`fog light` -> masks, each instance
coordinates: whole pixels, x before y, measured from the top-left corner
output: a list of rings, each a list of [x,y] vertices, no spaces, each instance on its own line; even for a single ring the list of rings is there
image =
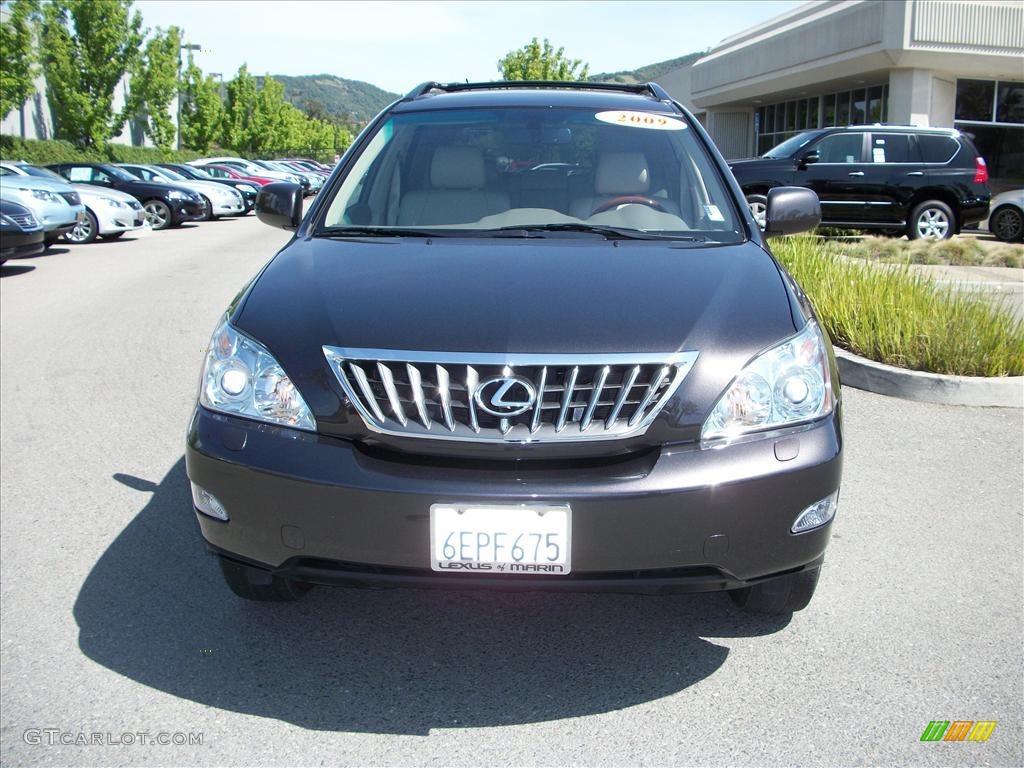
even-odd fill
[[[229,521],[229,516],[225,508],[221,502],[207,490],[191,482],[191,487],[194,505],[202,513],[219,520],[224,521]]]
[[[799,514],[791,528],[791,533],[802,533],[823,526],[832,520],[837,508],[838,490],[827,497],[811,505]]]

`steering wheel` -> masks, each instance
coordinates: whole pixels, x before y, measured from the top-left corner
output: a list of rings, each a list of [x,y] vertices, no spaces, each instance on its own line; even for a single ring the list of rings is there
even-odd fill
[[[591,216],[598,214],[623,205],[632,204],[638,204],[645,205],[661,212],[667,212],[663,206],[656,199],[648,197],[636,195],[627,195],[613,198],[599,205],[591,212]]]

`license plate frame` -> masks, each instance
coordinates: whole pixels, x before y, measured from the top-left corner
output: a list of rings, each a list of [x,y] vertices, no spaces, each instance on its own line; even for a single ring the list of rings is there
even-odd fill
[[[431,505],[429,513],[430,538],[428,543],[431,571],[447,573],[472,573],[478,575],[515,575],[526,574],[563,576],[572,572],[572,509],[568,503],[533,503],[513,504],[458,502],[439,502]],[[445,557],[444,547],[447,540],[454,550],[454,557]],[[523,556],[517,561],[514,556],[514,545],[521,550]],[[457,533],[471,535],[471,541],[464,535],[453,541],[451,537]],[[451,525],[457,521],[464,529],[459,531]],[[503,534],[505,538],[499,541],[495,534]],[[477,555],[466,559],[465,554]]]

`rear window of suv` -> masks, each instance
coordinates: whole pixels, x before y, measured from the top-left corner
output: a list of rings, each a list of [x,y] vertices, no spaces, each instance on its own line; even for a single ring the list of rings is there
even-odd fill
[[[945,163],[953,158],[960,146],[958,141],[951,136],[938,134],[918,134],[917,139],[923,161],[927,163]]]
[[[504,107],[489,109],[458,109],[395,113],[380,125],[351,166],[327,206],[322,225],[329,230],[350,227],[441,229],[446,235],[524,227],[572,227],[580,223],[669,236],[695,236],[721,242],[739,242],[743,237],[740,221],[718,170],[682,114],[571,108]]]

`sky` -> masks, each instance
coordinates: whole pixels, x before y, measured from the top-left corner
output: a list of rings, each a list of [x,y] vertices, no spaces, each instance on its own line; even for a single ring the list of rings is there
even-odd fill
[[[134,5],[142,14],[145,27],[179,26],[185,30],[185,41],[202,47],[194,53],[196,63],[206,72],[221,72],[228,80],[245,61],[253,74],[305,75],[325,73],[367,82],[403,94],[422,81],[484,81],[498,78],[496,63],[507,51],[521,47],[535,36],[565,49],[566,55],[589,62],[592,73],[631,69],[712,47],[722,39],[802,4],[796,0],[649,1],[540,2],[508,0],[501,2],[344,2],[328,0],[138,0]]]

